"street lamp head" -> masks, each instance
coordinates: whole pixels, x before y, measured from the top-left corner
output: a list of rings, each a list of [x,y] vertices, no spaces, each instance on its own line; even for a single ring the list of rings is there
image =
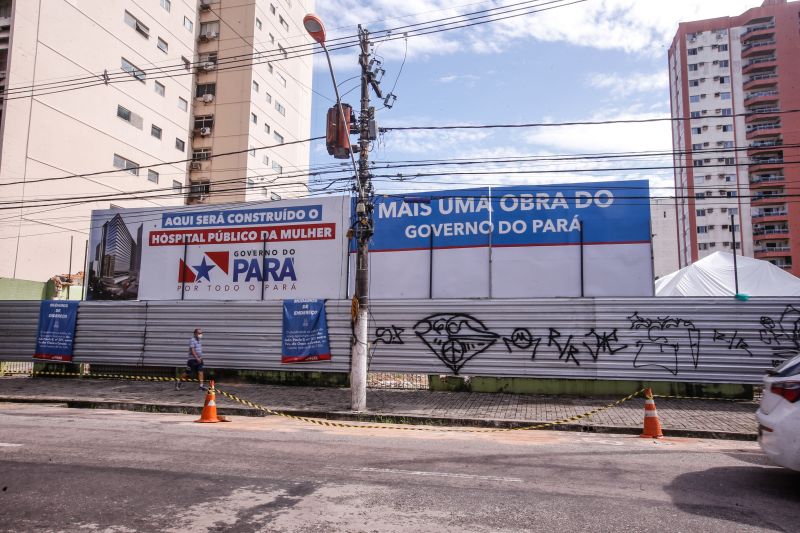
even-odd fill
[[[303,24],[306,30],[313,39],[320,44],[323,45],[326,39],[325,30],[322,20],[314,14],[307,14],[303,19]]]

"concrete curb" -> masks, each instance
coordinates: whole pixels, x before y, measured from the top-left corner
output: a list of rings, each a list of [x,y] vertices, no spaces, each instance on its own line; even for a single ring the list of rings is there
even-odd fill
[[[327,411],[284,409],[274,409],[288,415],[329,420],[379,423],[452,427],[452,426],[490,428],[519,428],[547,423],[549,421],[519,421],[515,420],[438,417],[410,414],[386,413],[355,413],[348,411]],[[0,402],[11,403],[51,403],[64,404],[69,408],[96,409],[111,409],[141,412],[184,414],[200,414],[202,407],[184,404],[160,404],[132,401],[104,400],[76,400],[69,398],[60,398],[1,396]],[[757,433],[752,433],[683,429],[663,429],[665,436],[746,441],[757,441]],[[547,430],[613,434],[639,435],[642,430],[638,427],[567,423],[541,429]],[[252,417],[273,416],[258,409],[224,405],[218,407],[227,414]]]

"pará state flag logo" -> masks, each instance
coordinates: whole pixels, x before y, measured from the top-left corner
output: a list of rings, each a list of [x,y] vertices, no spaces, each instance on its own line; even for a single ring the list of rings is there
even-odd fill
[[[186,264],[183,259],[179,259],[178,283],[194,283],[204,280],[211,281],[211,273],[216,267],[227,275],[229,272],[229,251],[217,251],[213,252],[205,252],[199,264]]]

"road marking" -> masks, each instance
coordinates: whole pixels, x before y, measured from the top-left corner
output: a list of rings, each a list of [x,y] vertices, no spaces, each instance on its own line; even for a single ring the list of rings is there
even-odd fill
[[[384,473],[406,475],[429,476],[484,480],[510,482],[523,482],[523,479],[506,477],[486,476],[470,474],[464,474],[441,472],[419,471],[380,468],[362,467],[354,469],[355,471],[364,472]],[[324,467],[327,469],[342,470],[338,467]]]
[[[4,443],[0,442],[0,447],[21,447],[22,445],[23,444],[9,443]]]

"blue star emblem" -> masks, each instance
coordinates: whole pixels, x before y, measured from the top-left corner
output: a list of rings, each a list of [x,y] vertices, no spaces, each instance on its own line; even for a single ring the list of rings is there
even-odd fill
[[[213,265],[208,265],[206,262],[205,256],[200,265],[193,266],[197,274],[197,279],[198,281],[204,278],[210,282],[210,278],[209,274],[211,270],[216,267]]]

